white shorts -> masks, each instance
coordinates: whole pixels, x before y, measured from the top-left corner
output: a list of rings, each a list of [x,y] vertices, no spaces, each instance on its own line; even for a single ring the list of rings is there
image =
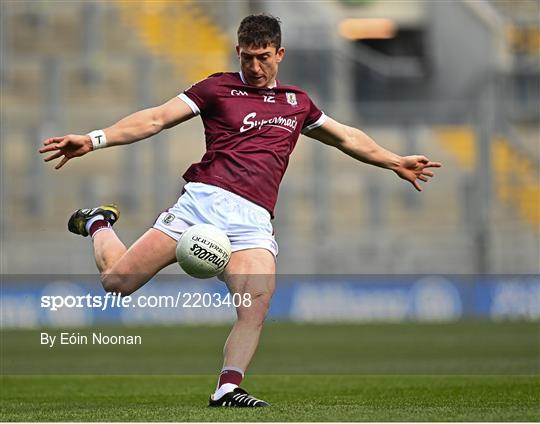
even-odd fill
[[[185,185],[183,194],[179,198],[176,204],[167,211],[160,214],[153,227],[168,235],[178,241],[184,231],[192,225],[205,223],[214,225],[224,231],[230,239],[232,252],[252,248],[262,248],[268,250],[277,258],[278,246],[273,235],[273,229],[269,212],[262,207],[240,196],[219,187],[202,183],[189,182]]]

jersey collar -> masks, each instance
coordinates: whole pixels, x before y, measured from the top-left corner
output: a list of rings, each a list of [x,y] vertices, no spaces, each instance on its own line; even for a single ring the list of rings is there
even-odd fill
[[[239,71],[239,75],[241,80],[245,85],[249,85],[245,79],[243,74],[242,71]],[[271,89],[276,88],[278,84],[277,79],[274,81],[274,85],[270,87],[266,87],[267,89]]]

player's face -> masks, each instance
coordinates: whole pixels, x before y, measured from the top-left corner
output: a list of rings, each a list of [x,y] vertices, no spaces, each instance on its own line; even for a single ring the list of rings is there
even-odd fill
[[[270,87],[274,85],[278,69],[278,65],[284,57],[285,50],[282,46],[278,49],[273,46],[268,46],[264,48],[256,47],[237,46],[236,48],[240,61],[241,70],[248,84],[258,87]]]

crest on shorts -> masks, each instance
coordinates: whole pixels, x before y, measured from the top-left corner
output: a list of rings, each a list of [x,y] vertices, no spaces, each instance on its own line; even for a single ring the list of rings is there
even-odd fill
[[[162,222],[166,225],[170,225],[174,220],[176,218],[174,214],[170,213],[168,213],[162,220]]]
[[[297,105],[297,101],[295,93],[289,92],[286,93],[287,103],[288,103],[293,106],[295,106]]]

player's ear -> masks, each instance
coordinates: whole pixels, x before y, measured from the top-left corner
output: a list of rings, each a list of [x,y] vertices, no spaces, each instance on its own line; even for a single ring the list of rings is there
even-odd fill
[[[239,57],[240,55],[240,47],[238,44],[236,47],[237,56]]]
[[[280,47],[276,52],[276,59],[277,63],[281,62],[283,60],[285,53],[285,49],[284,47]]]

